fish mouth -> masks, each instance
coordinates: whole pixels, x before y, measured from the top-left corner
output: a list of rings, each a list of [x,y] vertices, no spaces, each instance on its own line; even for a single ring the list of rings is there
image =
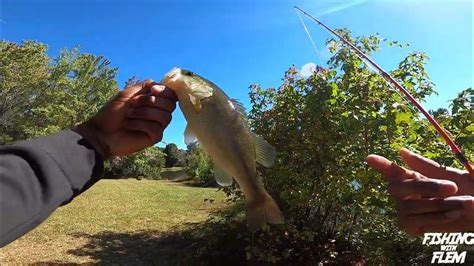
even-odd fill
[[[165,74],[165,75],[162,81],[165,82],[176,82],[181,76],[181,69],[176,67],[172,69],[172,70]]]

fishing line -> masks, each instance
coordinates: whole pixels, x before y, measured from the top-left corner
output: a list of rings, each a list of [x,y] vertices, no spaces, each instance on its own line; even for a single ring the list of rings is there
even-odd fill
[[[365,62],[373,67],[380,76],[392,86],[397,89],[399,93],[403,94],[404,98],[408,100],[418,111],[422,113],[448,145],[455,156],[464,166],[468,171],[472,179],[474,179],[474,169],[461,150],[452,139],[449,134],[436,120],[429,112],[424,109],[421,105],[410,93],[407,89],[406,89],[387,72],[374,61],[348,40],[343,37],[338,33],[308,13],[296,6],[295,5],[295,10],[301,12],[309,18],[328,31],[341,40],[348,48]]]
[[[324,63],[315,43],[304,21],[302,17],[299,12],[295,9],[295,13],[296,13],[307,35],[310,41],[315,52],[319,59],[321,64],[323,64]]]

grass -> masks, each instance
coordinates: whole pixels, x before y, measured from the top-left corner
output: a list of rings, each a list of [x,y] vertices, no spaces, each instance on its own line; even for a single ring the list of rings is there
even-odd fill
[[[24,236],[0,250],[0,264],[49,263],[100,263],[128,264],[136,262],[160,262],[160,264],[175,264],[183,258],[192,243],[179,242],[179,232],[188,228],[191,224],[205,221],[210,213],[226,205],[224,195],[213,188],[203,188],[187,186],[177,182],[127,179],[122,180],[102,180],[67,205],[60,208],[41,225]],[[212,203],[204,199],[214,199]]]

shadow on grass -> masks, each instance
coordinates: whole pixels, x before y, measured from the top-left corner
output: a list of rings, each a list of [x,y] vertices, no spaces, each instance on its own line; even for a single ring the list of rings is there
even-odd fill
[[[198,187],[218,187],[218,186],[214,179],[210,177],[209,181],[205,182],[192,177],[187,173],[186,168],[183,167],[181,168],[172,169],[168,168],[164,168],[160,174],[161,174],[161,178],[164,179],[171,181],[180,183],[187,186]]]
[[[234,265],[245,264],[245,252],[241,237],[239,240],[239,233],[244,225],[236,222],[232,227],[225,223],[208,221],[201,223],[187,224],[186,229],[172,232],[144,231],[126,233],[116,232],[103,232],[96,234],[75,234],[74,237],[87,239],[87,243],[81,247],[68,251],[68,253],[81,257],[87,257],[102,264],[131,264],[148,265],[152,264],[165,265],[213,265],[217,264]],[[213,249],[208,246],[219,247]]]
[[[187,186],[194,187],[213,188],[220,188],[214,180],[208,181],[210,182],[205,182],[190,178],[191,179],[179,181],[177,181],[181,184]]]
[[[184,233],[177,233],[165,235],[157,231],[144,231],[140,232],[127,233],[111,232],[103,232],[96,234],[78,234],[73,236],[87,239],[88,243],[81,247],[73,250],[69,250],[68,253],[81,257],[85,256],[104,264],[151,264],[158,263],[161,265],[174,265],[178,263],[185,263],[192,259],[193,250],[196,242],[188,238]]]

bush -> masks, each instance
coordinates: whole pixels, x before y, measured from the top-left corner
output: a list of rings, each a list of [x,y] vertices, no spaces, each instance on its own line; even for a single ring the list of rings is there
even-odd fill
[[[380,175],[369,169],[365,161],[367,154],[376,153],[397,161],[399,147],[409,147],[445,164],[460,167],[426,120],[413,111],[409,104],[405,104],[400,95],[392,91],[383,79],[369,70],[358,57],[334,40],[329,40],[328,45],[334,54],[329,61],[329,70],[319,71],[307,79],[300,76],[294,66],[288,70],[279,89],[263,89],[257,85],[252,85],[250,95],[252,108],[249,114],[250,123],[255,132],[265,138],[278,152],[275,165],[269,169],[259,169],[266,188],[278,203],[286,217],[286,224],[268,228],[244,239],[247,260],[276,263],[336,263],[403,264],[416,262],[423,253],[430,255],[421,244],[418,238],[410,237],[396,227],[395,203],[388,196],[385,183]],[[435,91],[424,68],[428,58],[424,53],[416,52],[408,55],[392,73],[419,101]],[[440,113],[441,122],[451,130],[454,136],[458,135],[467,155],[472,153],[472,142],[464,141],[473,138],[471,115],[465,115],[473,99],[467,96],[469,89],[453,101],[452,114]],[[377,51],[382,40],[379,35],[354,38],[353,42],[368,54]],[[227,188],[226,192],[232,196],[239,195],[238,189]],[[351,39],[350,32],[341,30],[342,34]],[[240,233],[249,236],[248,232]]]
[[[109,178],[136,178],[159,179],[161,170],[163,168],[165,161],[165,155],[156,147],[150,147],[134,154],[120,158],[116,157],[105,163],[105,176]]]
[[[188,146],[188,152],[187,159],[186,170],[189,176],[197,180],[207,186],[212,186],[216,185],[212,169],[212,164],[209,156],[200,148],[196,144]]]

